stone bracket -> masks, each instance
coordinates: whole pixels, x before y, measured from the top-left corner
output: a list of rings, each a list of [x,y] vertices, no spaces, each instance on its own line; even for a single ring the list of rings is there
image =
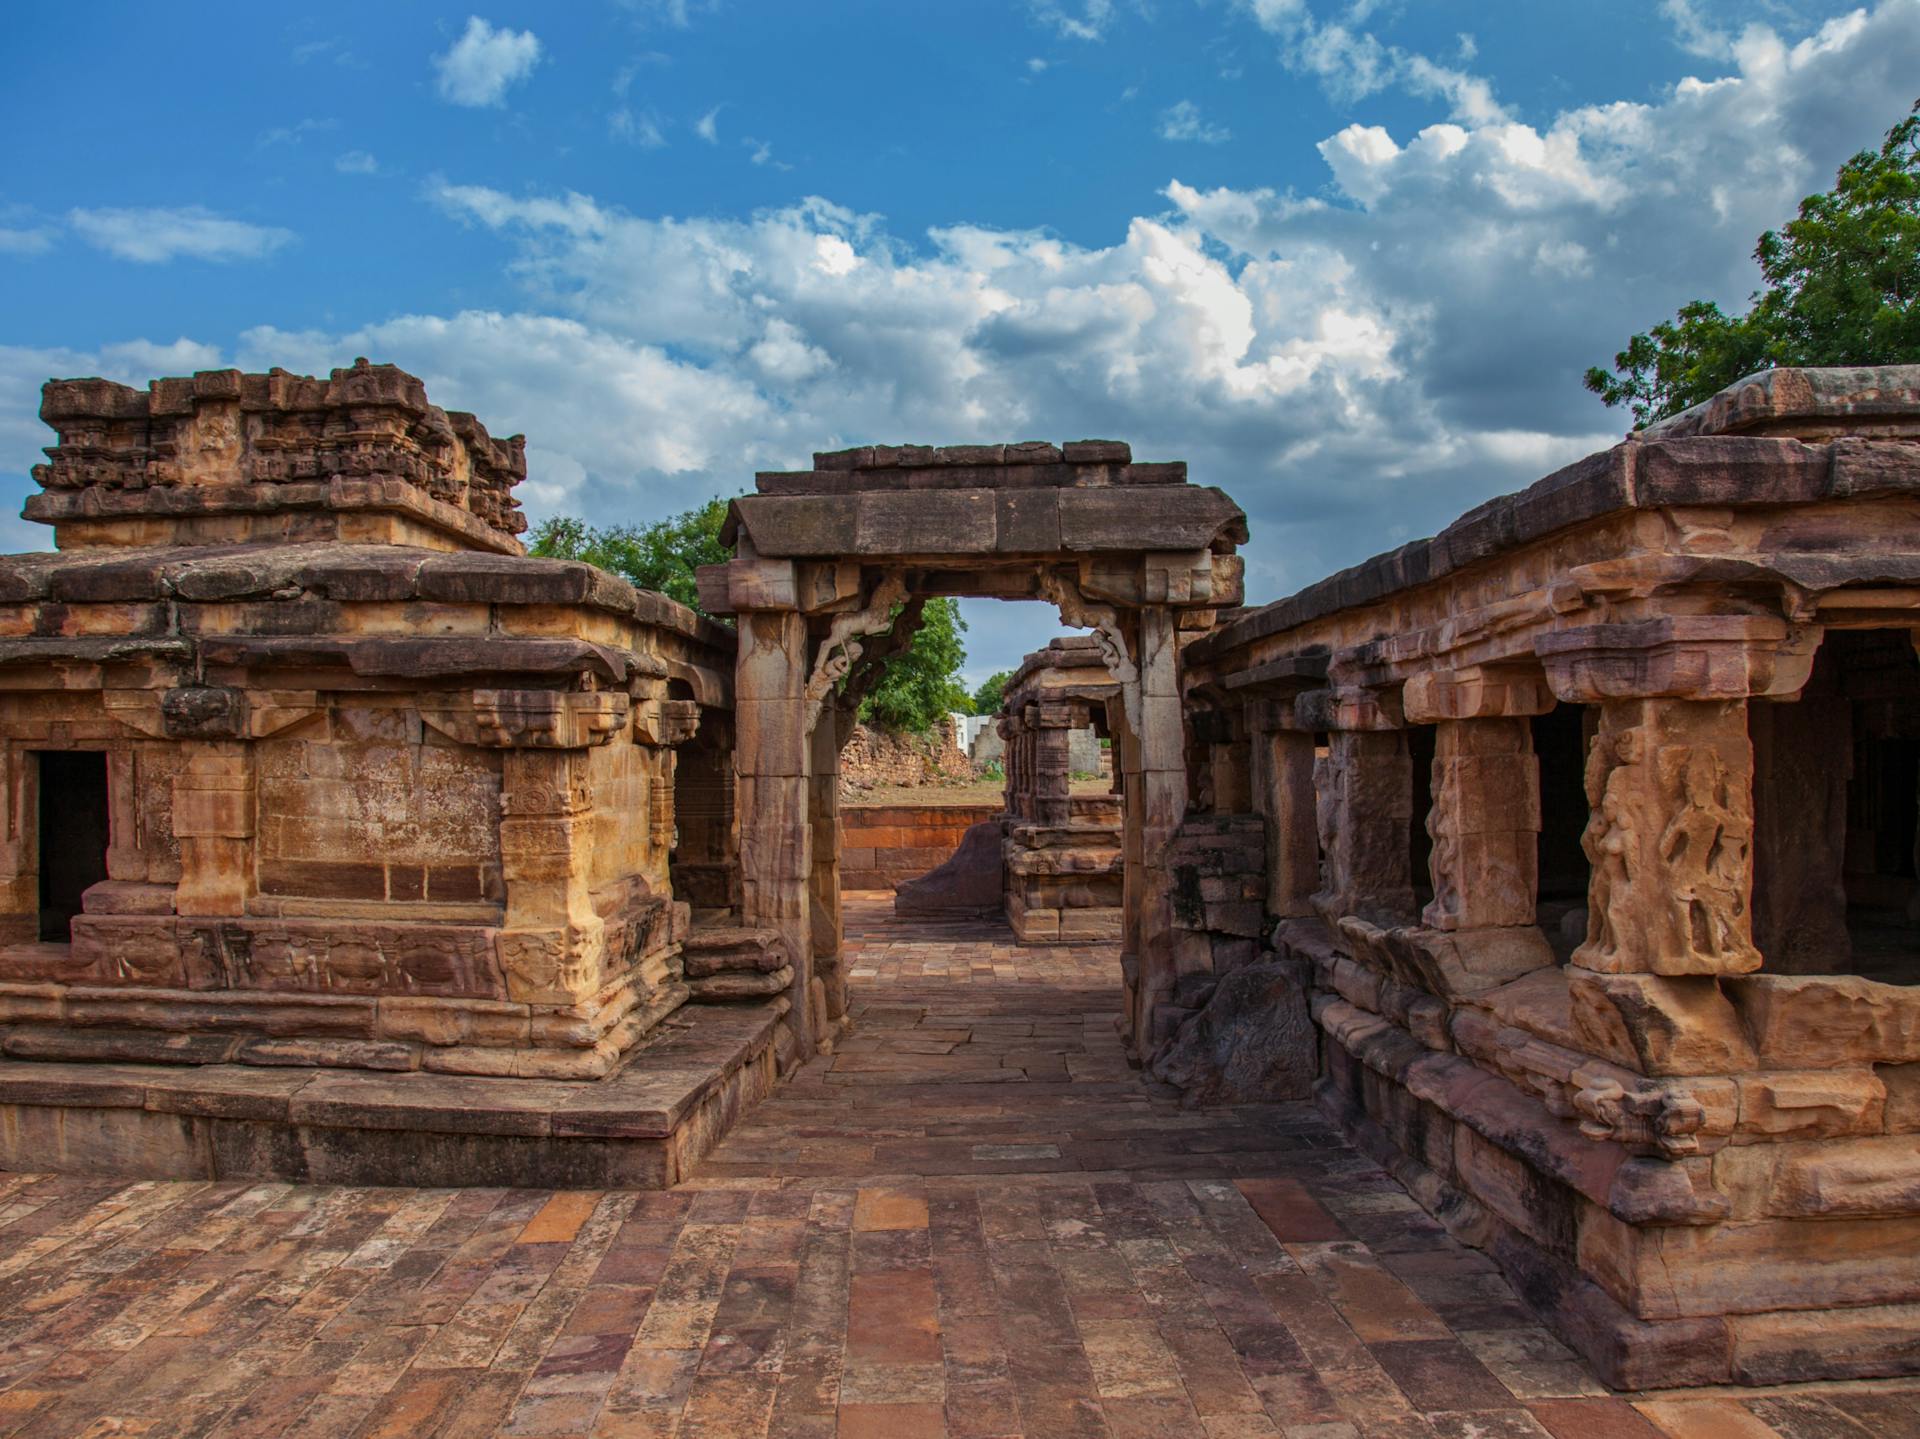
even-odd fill
[[[1473,667],[1449,671],[1426,671],[1409,677],[1402,689],[1402,705],[1407,722],[1417,724],[1480,718],[1518,718],[1547,714],[1557,702],[1543,675]]]
[[[1774,617],[1743,615],[1672,615],[1641,621],[1572,627],[1543,634],[1534,642],[1554,695],[1565,702],[1586,704],[1629,698],[1741,699],[1792,695],[1805,686],[1822,633],[1820,628],[1791,626]]]
[[[430,708],[425,696],[419,709],[424,723],[458,743],[493,749],[571,749],[592,747],[610,742],[626,724],[633,704],[626,694],[613,691],[507,690],[488,689],[444,697],[439,707]]]
[[[294,690],[235,689],[209,686],[180,686],[167,691],[106,689],[100,692],[104,709],[111,718],[144,737],[158,739],[262,739],[316,715],[322,706],[316,691]]]
[[[672,747],[689,740],[697,733],[701,720],[701,707],[696,701],[659,699],[636,702],[633,707],[633,728],[635,741],[651,747]]]
[[[895,621],[895,608],[908,597],[904,574],[896,569],[882,576],[864,608],[835,616],[819,646],[805,691],[809,733],[818,719],[821,707],[841,680],[846,678],[863,653],[862,637],[889,632]]]
[[[1379,732],[1405,728],[1407,723],[1399,696],[1391,691],[1340,686],[1302,692],[1292,701],[1295,727],[1309,730]]]

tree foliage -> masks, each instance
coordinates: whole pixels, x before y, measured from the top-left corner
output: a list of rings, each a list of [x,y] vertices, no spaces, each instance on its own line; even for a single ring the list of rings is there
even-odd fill
[[[648,526],[617,525],[598,528],[571,516],[555,516],[543,521],[534,530],[528,552],[537,556],[584,561],[618,575],[640,588],[656,590],[689,607],[699,610],[695,571],[699,566],[731,560],[731,550],[719,539],[730,502],[716,499]]]
[[[950,712],[966,712],[972,700],[957,677],[966,656],[962,636],[966,628],[956,601],[944,597],[926,600],[919,628],[908,647],[887,659],[883,673],[861,704],[860,719],[889,730],[925,733]]]
[[[973,713],[981,715],[992,715],[998,713],[1004,700],[1006,687],[1012,679],[1013,671],[1000,671],[991,675],[976,688],[972,695]]]
[[[1914,109],[1888,132],[1879,151],[1861,150],[1841,167],[1833,189],[1803,199],[1796,219],[1759,237],[1754,253],[1766,284],[1751,296],[1747,314],[1729,317],[1710,301],[1693,301],[1646,333],[1636,334],[1615,358],[1613,373],[1594,366],[1584,381],[1608,406],[1628,404],[1639,426],[1677,413],[1756,371],[1785,364],[1822,367],[1920,362],[1920,133],[1920,102]]]

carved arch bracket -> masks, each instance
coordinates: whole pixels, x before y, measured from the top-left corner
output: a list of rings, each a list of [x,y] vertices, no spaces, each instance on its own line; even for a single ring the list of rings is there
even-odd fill
[[[864,608],[835,616],[817,652],[805,692],[809,730],[818,720],[822,707],[838,683],[847,676],[863,653],[862,637],[888,632],[894,624],[895,608],[907,599],[905,575],[896,569],[882,576]]]
[[[1040,596],[1057,607],[1063,624],[1079,628],[1090,628],[1101,659],[1120,688],[1122,703],[1130,731],[1138,739],[1141,728],[1141,694],[1138,668],[1129,651],[1114,608],[1087,600],[1076,584],[1053,572],[1043,570],[1038,585]]]

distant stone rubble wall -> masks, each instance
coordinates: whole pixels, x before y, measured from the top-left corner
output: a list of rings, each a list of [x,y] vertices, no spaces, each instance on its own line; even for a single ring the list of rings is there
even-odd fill
[[[857,802],[863,792],[881,786],[908,786],[972,781],[974,774],[972,763],[956,742],[953,723],[950,717],[941,721],[932,731],[922,735],[895,733],[862,725],[857,726],[840,755],[840,784],[843,801]]]

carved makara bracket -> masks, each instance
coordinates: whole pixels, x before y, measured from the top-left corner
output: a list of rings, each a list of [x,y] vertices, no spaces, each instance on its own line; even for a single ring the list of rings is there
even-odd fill
[[[1141,731],[1141,693],[1138,668],[1129,651],[1114,608],[1088,601],[1074,583],[1051,571],[1043,571],[1038,582],[1039,596],[1058,607],[1063,625],[1091,629],[1096,647],[1109,673],[1120,686],[1122,703],[1130,731],[1137,739]]]
[[[895,607],[904,603],[908,591],[903,573],[891,570],[880,579],[864,608],[835,616],[818,649],[806,689],[809,729],[817,722],[821,708],[838,683],[847,676],[863,652],[861,637],[884,633],[893,628]]]
[[[654,699],[636,702],[633,709],[634,738],[641,744],[653,747],[671,747],[690,739],[697,733],[701,719],[701,708],[697,702],[689,700]]]
[[[1588,1138],[1625,1144],[1630,1150],[1674,1160],[1701,1153],[1707,1116],[1705,1106],[1683,1081],[1649,1080],[1612,1066],[1595,1064],[1575,1070],[1567,1087],[1580,1132]]]
[[[627,694],[613,691],[497,690],[475,690],[469,695],[449,695],[432,709],[424,699],[420,711],[424,723],[459,743],[494,749],[564,749],[592,747],[610,742],[627,724],[632,704]]]

